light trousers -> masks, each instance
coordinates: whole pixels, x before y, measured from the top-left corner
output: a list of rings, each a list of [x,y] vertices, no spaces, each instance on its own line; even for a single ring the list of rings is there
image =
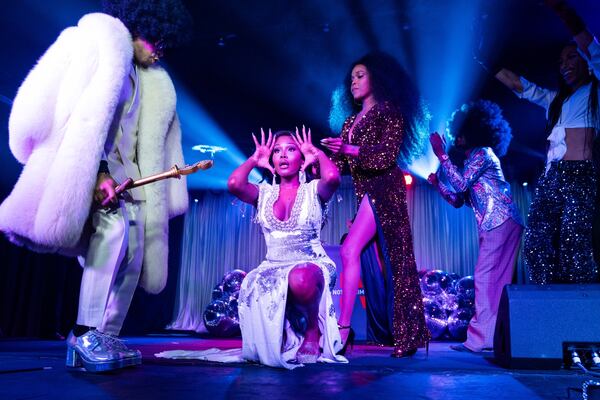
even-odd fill
[[[145,210],[145,202],[128,202],[120,201],[118,206],[112,210],[101,209],[94,212],[92,216],[93,233],[91,237],[88,251],[85,257],[80,258],[83,270],[80,292],[77,324],[94,327],[105,333],[117,336],[120,332],[140,277],[143,257]]]
[[[464,346],[473,351],[480,351],[493,348],[494,333],[500,299],[504,285],[511,284],[523,227],[512,219],[508,219],[499,226],[489,231],[480,232],[479,239],[479,253],[474,273],[475,295],[475,314],[469,324],[467,332],[467,339]]]

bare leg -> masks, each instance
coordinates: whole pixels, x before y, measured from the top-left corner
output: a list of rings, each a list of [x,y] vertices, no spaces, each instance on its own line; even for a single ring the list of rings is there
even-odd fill
[[[309,355],[314,356],[314,363],[319,354],[319,341],[320,335],[318,323],[318,318],[319,306],[324,287],[324,278],[321,270],[316,264],[307,263],[295,266],[290,272],[288,280],[288,284],[290,297],[295,307],[304,314],[307,320],[307,328],[304,336],[304,340],[298,352],[299,355]]]
[[[342,270],[342,283],[341,313],[338,321],[341,326],[349,326],[351,321],[352,314],[359,284],[361,264],[360,263],[360,257],[363,250],[370,240],[372,240],[376,233],[376,227],[375,218],[367,195],[365,195],[361,202],[354,221],[344,242],[341,248]],[[342,337],[342,341],[344,344],[349,333],[349,329],[344,329],[339,331]]]

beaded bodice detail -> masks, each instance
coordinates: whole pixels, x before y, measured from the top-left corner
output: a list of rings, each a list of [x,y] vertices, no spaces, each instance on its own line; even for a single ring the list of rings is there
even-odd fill
[[[260,184],[259,189],[259,197],[257,205],[257,213],[255,221],[261,225],[267,248],[267,253],[265,257],[265,262],[272,265],[295,264],[310,262],[324,265],[329,272],[330,283],[335,281],[335,266],[325,252],[320,239],[320,233],[325,213],[317,191],[318,179],[307,183],[300,184],[297,192],[295,201],[288,219],[284,221],[278,219],[274,214],[273,207],[279,196],[279,185]]]
[[[291,213],[288,219],[284,221],[277,218],[274,214],[274,205],[279,197],[280,185],[273,185],[270,191],[271,192],[265,202],[265,209],[264,215],[269,224],[274,230],[289,231],[293,230],[297,226],[302,204],[303,204],[306,190],[306,184],[301,184],[298,189]]]

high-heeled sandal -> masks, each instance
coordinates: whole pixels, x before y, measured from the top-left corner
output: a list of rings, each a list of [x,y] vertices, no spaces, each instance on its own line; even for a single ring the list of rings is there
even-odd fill
[[[390,356],[396,358],[400,358],[413,356],[417,351],[417,347],[405,350],[402,350],[396,347],[393,351]],[[429,347],[429,341],[426,341],[425,344],[426,353],[426,357],[428,357]]]
[[[341,350],[337,352],[337,355],[342,355],[342,356],[346,354],[348,347],[350,347],[351,352],[353,349],[354,341],[355,337],[355,333],[354,331],[350,325],[346,326],[343,326],[338,324],[338,329],[341,330],[345,329],[349,329],[349,332]]]
[[[316,363],[320,355],[321,351],[319,347],[319,342],[311,342],[306,348],[304,342],[301,347],[296,354],[295,362],[299,364],[309,364]],[[303,351],[307,351],[306,353]]]
[[[403,350],[399,348],[394,348],[394,349],[390,356],[394,358],[401,358],[413,356],[417,351],[417,348],[413,348],[405,350]]]

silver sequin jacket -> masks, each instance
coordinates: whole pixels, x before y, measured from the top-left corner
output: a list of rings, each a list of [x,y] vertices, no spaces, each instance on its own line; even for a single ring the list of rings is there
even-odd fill
[[[445,175],[450,186],[446,185],[440,181],[440,192],[445,199],[457,209],[465,203],[473,209],[477,221],[478,229],[482,231],[489,231],[499,226],[510,218],[522,225],[522,220],[518,209],[513,200],[509,183],[505,180],[499,159],[490,147],[473,148],[464,164],[462,172],[449,160],[442,162],[440,169]]]

